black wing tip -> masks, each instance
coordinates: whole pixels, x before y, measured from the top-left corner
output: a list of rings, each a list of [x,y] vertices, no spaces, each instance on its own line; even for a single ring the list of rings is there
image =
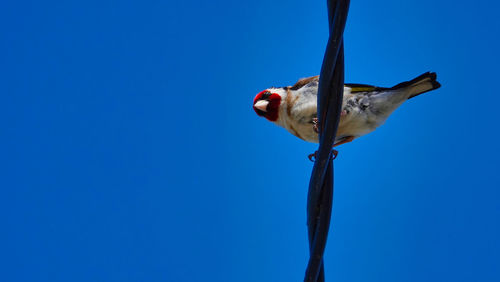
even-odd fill
[[[432,82],[433,90],[437,89],[441,87],[441,85],[438,81],[434,80]]]
[[[391,88],[392,89],[398,89],[407,87],[417,83],[425,79],[429,79],[433,86],[432,90],[437,89],[441,87],[441,85],[437,80],[437,74],[434,72],[426,72],[409,81],[403,82],[396,85]]]

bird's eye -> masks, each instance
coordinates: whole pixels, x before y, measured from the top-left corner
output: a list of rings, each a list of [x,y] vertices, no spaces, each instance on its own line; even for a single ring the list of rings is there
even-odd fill
[[[270,97],[271,93],[272,92],[267,91],[262,94],[262,99],[268,99]]]

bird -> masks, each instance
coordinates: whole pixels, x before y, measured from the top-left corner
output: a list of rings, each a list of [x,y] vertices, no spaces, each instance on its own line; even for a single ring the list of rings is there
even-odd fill
[[[334,143],[334,147],[350,142],[357,138],[372,132],[384,123],[391,114],[406,101],[421,94],[437,89],[441,86],[437,79],[436,72],[427,72],[411,80],[400,83],[392,87],[380,87],[364,84],[344,84],[342,106],[338,128]],[[277,87],[271,87],[258,93],[253,100],[253,108],[257,115],[266,119],[284,128],[292,134],[303,140],[314,143],[318,143],[317,96],[319,81],[319,76],[313,76],[298,80],[293,86]],[[338,151],[334,151],[335,156]]]

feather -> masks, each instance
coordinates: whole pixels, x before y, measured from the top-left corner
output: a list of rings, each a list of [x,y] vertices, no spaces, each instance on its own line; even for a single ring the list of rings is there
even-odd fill
[[[314,76],[300,79],[289,89],[292,90],[297,90],[310,83],[311,82],[320,80],[319,79],[319,74],[318,76]]]

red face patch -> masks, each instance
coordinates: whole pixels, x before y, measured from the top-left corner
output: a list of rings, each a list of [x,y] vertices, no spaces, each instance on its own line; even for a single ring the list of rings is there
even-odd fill
[[[262,91],[256,95],[253,101],[253,105],[254,104],[258,101],[263,99],[264,94],[271,93],[267,90],[263,90],[265,91]]]
[[[256,115],[262,116],[271,121],[275,121],[278,119],[279,113],[279,108],[281,101],[281,96],[275,93],[271,93],[270,91],[266,90],[264,90],[256,95],[253,102],[254,106],[258,101],[265,100],[269,102],[266,111],[262,111],[254,107],[254,111],[258,114]]]

